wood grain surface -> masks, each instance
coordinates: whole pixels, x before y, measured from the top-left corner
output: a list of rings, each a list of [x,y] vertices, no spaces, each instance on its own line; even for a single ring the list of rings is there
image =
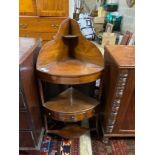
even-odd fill
[[[50,41],[44,45],[40,52],[37,62],[37,67],[38,75],[41,79],[45,79],[50,82],[54,83],[69,84],[75,84],[86,83],[94,81],[97,79],[99,79],[102,73],[103,69],[103,57],[99,49],[92,43],[84,38],[85,37],[81,34],[80,29],[78,24],[75,20],[71,19],[67,18],[69,19],[64,20],[60,26],[58,33],[56,35],[54,40]]]

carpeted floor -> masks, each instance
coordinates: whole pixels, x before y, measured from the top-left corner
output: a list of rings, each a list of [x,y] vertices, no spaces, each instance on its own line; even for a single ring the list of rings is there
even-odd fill
[[[59,140],[53,139],[50,137],[44,137],[44,140],[42,144],[42,155],[134,155],[135,153],[135,148],[134,139],[113,139],[109,140],[108,144],[105,144],[95,139],[91,139],[91,148],[88,149],[90,150],[84,153],[79,149],[87,150],[86,146],[80,145],[80,139],[66,140]],[[89,151],[92,150],[91,152]]]
[[[84,135],[81,137],[76,139],[68,140],[63,140],[59,138],[52,138],[49,136],[44,136],[44,137],[41,148],[41,155],[134,155],[135,153],[135,143],[134,139],[110,139],[108,143],[109,144],[105,144],[100,141],[93,138],[90,139],[89,135]],[[32,152],[30,153],[20,153],[20,155],[35,155],[37,154]]]
[[[54,139],[48,136],[44,136],[44,137],[41,148],[41,155],[79,155],[79,139],[67,140],[63,139],[63,140],[58,139]]]
[[[113,139],[109,140],[108,144],[105,144],[97,140],[93,139],[91,140],[92,142],[92,153],[93,151],[92,155],[134,155],[135,153],[135,143],[134,139]]]

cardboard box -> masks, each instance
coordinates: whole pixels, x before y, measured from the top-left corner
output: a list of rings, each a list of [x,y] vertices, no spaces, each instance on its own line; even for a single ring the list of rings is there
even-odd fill
[[[104,17],[94,17],[93,22],[94,22],[94,26],[96,34],[101,33],[99,32],[103,32],[103,26],[105,19]]]
[[[103,24],[105,19],[105,16],[101,17],[94,17],[94,23],[97,24],[98,23]]]
[[[114,33],[109,33],[105,32],[104,34],[103,32],[102,41],[102,45],[100,46],[104,47],[106,45],[114,45],[116,41],[116,34]]]
[[[106,13],[106,12],[103,7],[99,7],[98,10],[98,17],[104,17]]]

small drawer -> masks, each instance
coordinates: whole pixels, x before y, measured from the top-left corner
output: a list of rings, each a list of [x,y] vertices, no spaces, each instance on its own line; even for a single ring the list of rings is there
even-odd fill
[[[21,90],[19,90],[19,109],[26,109],[26,105],[23,94]]]
[[[81,121],[85,119],[87,119],[93,116],[95,112],[95,110],[93,109],[88,110],[88,111],[77,113],[71,113],[73,114],[69,113],[63,113],[53,112],[49,110],[46,109],[46,113],[48,117],[58,121],[69,122],[74,122]]]
[[[32,131],[20,131],[19,134],[19,147],[35,147],[35,144],[33,135]]]
[[[65,18],[47,18],[43,17],[45,18],[41,17],[43,18],[33,17],[20,17],[19,22],[19,29],[24,31],[27,32],[54,32],[56,33],[58,30],[61,23],[64,19],[67,19]]]
[[[27,111],[20,111],[19,114],[19,129],[22,130],[30,130],[31,128],[30,121],[28,120],[30,120],[28,116],[29,116]]]
[[[19,36],[22,37],[27,37],[40,38],[43,40],[48,41],[53,39],[53,36],[57,33],[40,33],[30,32],[26,32],[20,31]]]

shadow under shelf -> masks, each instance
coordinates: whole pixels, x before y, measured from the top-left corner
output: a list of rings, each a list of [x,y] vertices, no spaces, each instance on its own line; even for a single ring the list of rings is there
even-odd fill
[[[63,38],[70,39],[78,38],[78,36],[76,35],[63,35]]]

